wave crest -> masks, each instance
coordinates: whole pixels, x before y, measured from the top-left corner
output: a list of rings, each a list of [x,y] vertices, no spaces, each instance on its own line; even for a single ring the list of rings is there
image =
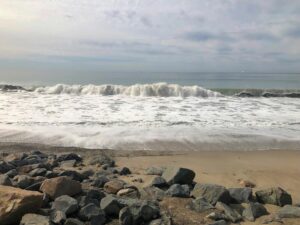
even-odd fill
[[[39,93],[54,94],[66,94],[89,95],[105,95],[103,96],[112,95],[142,96],[173,97],[191,97],[189,96],[198,97],[217,97],[222,96],[222,94],[203,88],[199,86],[181,86],[176,84],[158,83],[152,84],[137,84],[129,86],[117,85],[74,85],[58,84],[54,86],[46,87],[37,87],[34,91]]]

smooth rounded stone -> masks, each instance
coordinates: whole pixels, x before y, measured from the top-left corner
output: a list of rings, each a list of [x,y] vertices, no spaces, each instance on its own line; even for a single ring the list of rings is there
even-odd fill
[[[250,202],[245,208],[243,211],[242,216],[246,219],[253,222],[255,219],[264,215],[267,215],[268,213],[265,207],[261,204],[256,202],[257,203],[254,203]]]
[[[158,167],[150,167],[146,169],[145,174],[148,175],[154,175],[161,176],[163,173],[165,169],[166,168]]]
[[[212,209],[216,208],[215,207],[209,203],[203,198],[199,198],[195,199],[191,202],[190,207],[193,210],[197,212],[202,212]]]
[[[51,221],[50,221],[49,217],[44,216],[36,214],[25,214],[22,218],[21,223],[20,221],[20,225],[52,225]]]
[[[77,211],[79,207],[78,205],[78,201],[70,196],[64,195],[57,198],[56,198],[52,205],[52,209],[59,211],[60,211],[64,212],[67,216]]]
[[[292,200],[291,195],[281,188],[279,187],[275,187],[277,188],[271,188],[263,190],[258,191],[254,194],[256,194],[257,201],[264,204],[271,204],[281,206],[287,205],[291,205],[292,204]]]
[[[102,188],[104,187],[105,183],[109,182],[109,179],[105,176],[98,176],[100,177],[96,177],[95,180],[90,184],[95,187]]]
[[[116,180],[112,180],[106,183],[105,183],[104,187],[104,191],[110,194],[115,194],[124,187],[125,183],[124,181],[115,179]]]
[[[224,220],[218,220],[220,221],[216,221],[209,224],[207,225],[227,225],[227,222]]]
[[[228,190],[231,197],[233,203],[248,203],[252,201],[253,200],[252,189],[250,188],[229,188]]]
[[[278,216],[281,218],[300,218],[300,207],[288,205],[286,205],[280,209],[278,213]]]
[[[39,176],[43,176],[47,173],[47,169],[43,168],[37,168],[33,170],[28,174],[33,177]]]
[[[122,189],[117,192],[117,196],[123,197],[134,198],[139,198],[140,196],[140,195],[139,191],[135,188],[124,188],[126,189]]]
[[[83,221],[93,221],[93,224],[101,225],[105,223],[106,220],[104,211],[100,209],[100,208],[93,204],[89,204],[82,208],[81,208],[78,214],[79,218]]]
[[[14,169],[16,168],[12,165],[6,162],[2,161],[0,161],[0,173],[4,174],[5,173],[13,169]]]
[[[55,210],[51,212],[50,215],[50,221],[56,224],[62,224],[66,221],[66,217],[67,218],[65,213],[61,211],[57,210]]]
[[[12,186],[12,183],[9,177],[10,176],[8,176],[4,174],[0,175],[0,185],[8,186]]]
[[[85,225],[83,222],[77,219],[73,218],[68,218],[64,224],[65,225]]]
[[[100,207],[106,214],[110,216],[114,216],[116,217],[118,216],[120,211],[123,206],[124,205],[121,205],[119,201],[114,196],[108,195],[102,199],[100,203]]]
[[[195,172],[191,170],[186,168],[174,167],[169,167],[163,172],[162,176],[166,181],[169,185],[176,184],[192,184],[195,176]]]
[[[95,164],[102,165],[107,165],[109,167],[114,167],[115,165],[115,161],[110,157],[104,154],[97,156],[91,159],[90,160],[90,164],[93,165],[97,165]]]
[[[65,171],[64,171],[58,174],[58,176],[64,176],[69,177],[73,180],[75,180],[81,182],[85,179],[89,178],[87,177],[86,177],[76,171],[71,170],[67,170]]]
[[[150,186],[158,187],[159,188],[163,188],[168,186],[168,185],[165,179],[160,176],[157,176],[153,178],[150,184]]]
[[[57,157],[56,161],[59,162],[65,161],[74,160],[77,162],[81,162],[82,161],[82,157],[80,155],[73,153],[69,153],[67,154],[63,154],[58,157]]]
[[[156,187],[151,187],[151,186],[149,187],[145,187],[139,190],[140,196],[140,198],[146,200],[161,201],[166,195],[164,191]]]
[[[131,174],[131,172],[129,168],[127,167],[123,167],[118,170],[119,175],[126,175]]]
[[[38,192],[28,191],[17,188],[6,186],[0,186],[0,217],[1,225],[15,224],[19,222],[23,215],[27,213],[33,213],[38,210],[42,206],[43,198],[43,194]]]
[[[53,199],[54,199],[60,196],[65,195],[73,196],[80,193],[82,191],[81,184],[77,181],[75,181],[67,177],[55,177],[57,178],[53,178],[45,180],[42,184],[40,188],[40,190],[44,193],[48,195]]]
[[[14,178],[17,174],[18,176],[18,173],[16,169],[13,169],[4,174],[6,175],[10,178]]]
[[[20,188],[25,189],[33,184],[34,184],[35,180],[31,177],[26,175],[19,175],[15,176],[13,180],[15,181],[15,185]]]
[[[217,202],[216,207],[219,210],[223,212],[224,212],[225,216],[232,222],[235,223],[241,220],[242,220],[242,216],[234,209],[233,209],[229,206],[224,203],[220,202]]]
[[[173,197],[181,197],[185,198],[190,197],[190,193],[189,186],[187,185],[174,184],[172,185],[171,185],[169,189],[165,192],[166,194],[167,195]]]

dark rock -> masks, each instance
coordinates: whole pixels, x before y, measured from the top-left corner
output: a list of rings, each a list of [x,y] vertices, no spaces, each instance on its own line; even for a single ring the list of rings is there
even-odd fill
[[[64,212],[67,216],[71,214],[76,212],[78,209],[79,208],[77,200],[69,196],[65,195],[64,195],[57,198],[56,198],[52,205],[52,209],[59,211],[60,211]]]
[[[166,195],[173,197],[181,197],[186,198],[190,196],[190,192],[189,187],[188,185],[172,184],[174,185],[171,185],[169,189],[166,191]]]
[[[75,160],[76,162],[80,162],[82,161],[82,157],[74,153],[67,153],[69,154],[64,154],[59,156],[56,160],[58,162],[66,161],[71,160]]]
[[[170,167],[166,169],[162,175],[162,176],[166,181],[169,185],[176,184],[192,184],[194,179],[195,175],[194,171],[190,170],[191,169],[172,167]]]
[[[85,196],[79,196],[77,200],[78,200],[79,207],[81,208],[87,205],[93,203],[91,204],[99,205],[100,203],[100,201],[96,199]]]
[[[158,187],[159,188],[163,188],[168,186],[167,181],[166,183],[165,179],[160,176],[156,176],[156,178],[155,176],[151,182],[150,186]]]
[[[245,92],[241,92],[235,95],[238,97],[253,97],[255,96],[251,93]]]
[[[33,170],[28,174],[33,177],[40,176],[44,176],[46,174],[47,170],[48,169],[42,168],[37,168]]]
[[[110,216],[114,216],[116,217],[118,216],[120,211],[122,207],[124,207],[116,198],[110,195],[108,195],[102,199],[100,203],[100,207],[106,214]]]
[[[80,219],[83,221],[93,221],[93,224],[98,225],[98,224],[100,225],[104,224],[106,220],[104,211],[100,209],[100,208],[93,204],[90,204],[80,209],[79,214],[78,214]]]
[[[224,220],[218,220],[220,221],[216,221],[209,224],[207,225],[227,225],[227,222]]]
[[[84,223],[77,219],[73,218],[68,218],[64,224],[65,225],[86,225]]]
[[[50,215],[50,221],[51,221],[56,224],[63,224],[66,220],[66,214],[64,212],[55,210],[51,212]]]
[[[242,216],[234,209],[233,209],[229,206],[221,202],[217,202],[216,207],[219,210],[223,211],[225,214],[225,215],[231,222],[235,223],[241,220],[242,220]]]
[[[21,223],[20,221],[20,225],[52,225],[52,223],[50,221],[49,217],[44,216],[36,214],[25,214],[22,218]]]
[[[150,167],[146,169],[145,174],[148,175],[156,175],[161,176],[163,173],[165,169],[160,167]]]
[[[40,190],[44,193],[48,195],[53,199],[54,199],[60,196],[65,195],[73,196],[80,193],[82,191],[81,184],[77,181],[75,181],[67,177],[58,177],[56,178],[48,179],[43,182],[40,188]]]
[[[107,195],[102,191],[97,189],[86,189],[88,190],[84,190],[83,193],[86,197],[99,200],[99,201]]]
[[[197,183],[199,184],[196,184],[191,194],[193,196],[196,198],[202,197],[206,199],[210,204],[215,205],[218,201],[228,204],[230,203],[231,199],[229,192],[225,187],[219,185],[213,184],[203,184]]]
[[[16,182],[16,186],[20,188],[25,189],[30,186],[34,184],[35,180],[31,177],[26,175],[19,175],[15,176],[13,180]]]
[[[124,181],[115,179],[116,180],[112,180],[106,183],[105,183],[104,187],[104,191],[111,194],[115,194],[124,187],[125,183]]]
[[[198,212],[202,212],[212,209],[216,208],[215,207],[209,203],[203,198],[198,198],[193,200],[190,206],[191,209],[196,211]]]
[[[92,165],[96,165],[96,164],[100,165],[104,165],[105,164],[109,167],[114,167],[115,165],[115,161],[110,157],[104,154],[101,155],[96,157],[95,157],[90,160],[90,164]]]
[[[105,176],[100,176],[96,178],[95,179],[91,184],[91,185],[95,187],[102,188],[104,187],[105,183],[106,183],[110,180]]]
[[[15,168],[14,166],[6,162],[2,161],[0,161],[0,173],[4,174],[5,173]]]
[[[258,202],[265,204],[271,204],[281,206],[287,205],[291,205],[292,203],[292,199],[290,194],[289,194],[284,190],[278,187],[276,188],[271,188],[255,192]]]
[[[58,176],[64,176],[69,177],[73,180],[75,180],[81,182],[85,179],[89,177],[86,177],[76,171],[71,170],[67,170],[65,171],[64,171],[58,174]]]
[[[126,175],[131,174],[131,173],[130,169],[126,167],[123,167],[119,169],[118,173],[121,175]]]
[[[18,176],[18,173],[16,169],[13,169],[9,171],[4,175],[6,175],[10,178],[14,178],[17,174]]]
[[[288,205],[285,205],[284,207],[279,210],[278,215],[281,218],[300,218],[300,207]]]
[[[7,175],[3,174],[1,175],[0,176],[0,185],[8,186],[12,186],[12,183],[10,179]]]
[[[228,190],[231,197],[233,203],[248,203],[252,201],[252,189],[250,188],[229,188]]]
[[[262,204],[258,203],[252,203],[251,201],[251,203],[247,205],[245,209],[244,209],[242,214],[244,218],[250,221],[255,221],[255,219],[261,216],[269,214],[268,213],[266,209]]]
[[[156,187],[146,187],[139,190],[141,198],[141,199],[148,200],[157,201],[155,200],[161,201],[165,196],[165,192],[162,190]]]
[[[47,171],[45,175],[44,176],[49,179],[52,178],[54,178],[58,176],[58,174],[52,171]]]

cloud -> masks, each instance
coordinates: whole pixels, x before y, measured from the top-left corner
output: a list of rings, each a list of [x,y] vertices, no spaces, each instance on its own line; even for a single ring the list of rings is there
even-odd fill
[[[196,31],[194,32],[189,32],[183,35],[187,40],[199,42],[216,41],[232,41],[235,39],[229,36],[225,33],[215,33],[204,31]]]

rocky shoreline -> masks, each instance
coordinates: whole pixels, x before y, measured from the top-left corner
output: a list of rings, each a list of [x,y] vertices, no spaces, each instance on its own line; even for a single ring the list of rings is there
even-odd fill
[[[291,195],[280,187],[272,187],[254,192],[252,188],[256,185],[246,181],[241,181],[240,186],[235,188],[227,188],[218,184],[194,183],[195,173],[192,169],[177,167],[148,167],[143,174],[151,177],[151,184],[142,187],[143,179],[136,179],[133,171],[126,167],[119,167],[113,158],[103,152],[92,157],[83,157],[75,153],[51,154],[38,151],[27,152],[2,153],[0,160],[0,225],[80,225],[84,224],[95,225],[110,224],[133,225],[147,224],[151,225],[192,224],[215,225],[254,223],[257,218],[263,217],[263,224],[300,224],[300,208],[298,204],[293,204]],[[275,211],[269,212],[266,205],[274,205]]]

